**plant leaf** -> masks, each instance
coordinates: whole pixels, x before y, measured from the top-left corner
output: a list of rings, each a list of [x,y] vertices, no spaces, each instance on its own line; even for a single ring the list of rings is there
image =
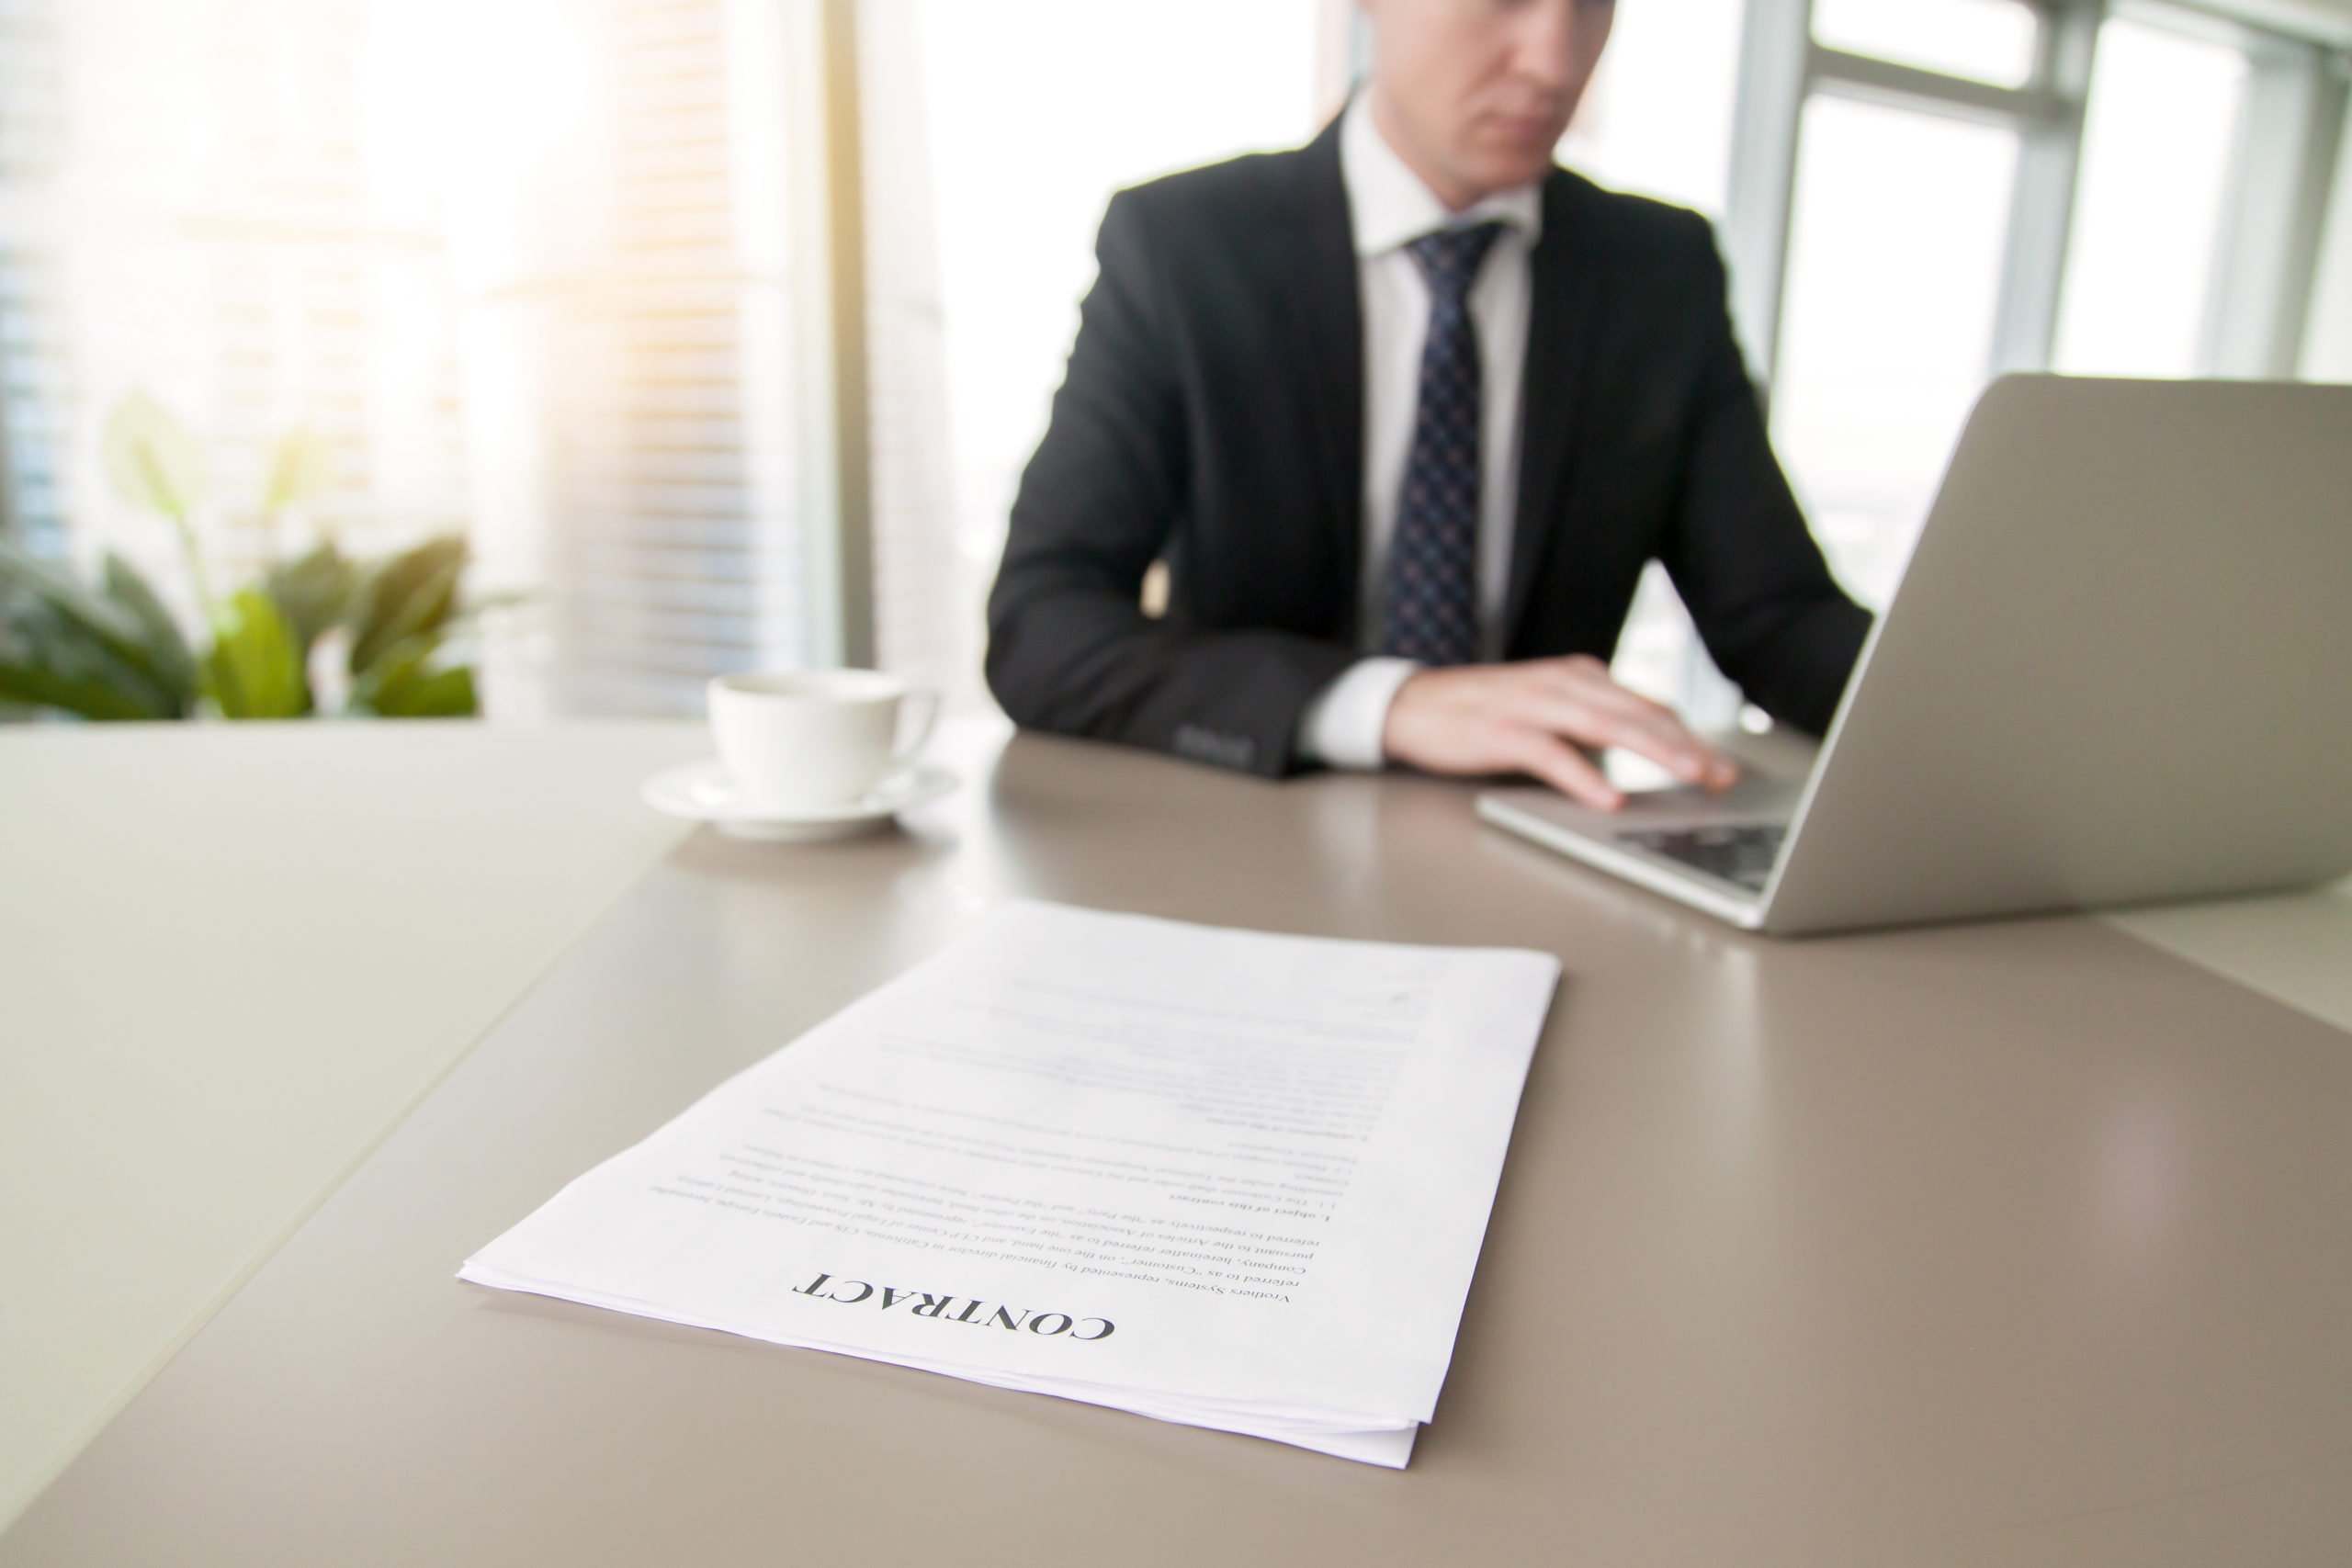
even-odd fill
[[[198,685],[197,662],[180,627],[143,577],[127,561],[109,549],[104,558],[102,581],[107,597],[121,607],[140,630],[140,641],[174,703],[174,716],[185,716],[194,706]]]
[[[330,542],[322,542],[299,558],[279,562],[269,570],[264,586],[286,622],[307,663],[310,649],[325,629],[340,621],[350,607],[357,586],[357,569]]]
[[[182,521],[191,514],[206,486],[202,448],[192,434],[158,401],[144,392],[134,392],[119,402],[107,420],[102,438],[103,467],[119,494],[132,505]]]
[[[84,694],[74,701],[40,700],[93,717],[174,717],[185,716],[193,703],[192,683],[149,643],[155,635],[136,609],[89,589],[62,569],[0,541],[0,656],[23,671],[47,671],[58,690]],[[106,699],[91,695],[94,681],[116,694]]]
[[[153,720],[177,716],[149,706],[149,694],[98,669],[76,671],[54,662],[19,663],[0,652],[0,702],[51,707],[94,720]]]
[[[468,546],[462,536],[441,536],[378,565],[359,590],[348,666],[356,682],[399,643],[442,629],[455,610],[458,582],[467,562]]]
[[[119,658],[83,623],[60,612],[52,603],[27,592],[17,583],[0,583],[0,699],[51,706],[95,719],[142,719],[177,716],[164,695],[141,671]]]
[[[414,678],[388,686],[378,692],[374,710],[387,718],[468,717],[478,713],[478,702],[471,667],[459,665],[435,670],[419,670]]]
[[[299,426],[283,435],[273,457],[269,480],[263,504],[264,514],[273,514],[323,491],[333,480],[334,450],[327,439]]]
[[[411,637],[394,645],[350,683],[350,711],[373,713],[388,719],[461,719],[481,711],[470,665],[449,665],[433,669],[433,656],[443,650],[440,632],[425,632],[423,637]]]
[[[433,668],[431,661],[444,645],[437,632],[406,639],[391,648],[354,682],[350,700],[352,711],[372,713],[384,717],[440,717],[469,716],[480,711],[471,667],[463,665]]]
[[[223,716],[232,719],[288,718],[310,712],[311,702],[301,656],[289,627],[270,596],[257,588],[238,591],[230,603],[230,626],[217,637],[206,661],[208,685]]]

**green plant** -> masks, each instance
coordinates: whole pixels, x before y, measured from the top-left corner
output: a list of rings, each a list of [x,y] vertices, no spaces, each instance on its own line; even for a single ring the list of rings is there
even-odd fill
[[[176,719],[207,708],[232,719],[298,717],[318,711],[310,671],[319,640],[338,628],[347,635],[345,713],[396,717],[456,716],[479,711],[473,671],[447,658],[448,640],[467,614],[459,590],[469,554],[463,538],[447,535],[376,561],[353,561],[330,540],[272,566],[258,581],[220,599],[215,594],[192,521],[205,487],[201,448],[159,403],[134,394],[108,420],[104,444],[105,469],[125,498],[172,524],[209,642],[198,655],[144,578],[110,552],[95,585],[0,541],[0,701],[51,707],[95,719]],[[298,504],[325,483],[324,445],[300,431],[280,443],[264,506],[266,516]]]
[[[54,707],[96,719],[165,719],[187,717],[195,707],[198,682],[196,661],[178,628],[141,578],[118,557],[107,555],[99,585],[88,588],[66,572],[0,541],[0,701]]]

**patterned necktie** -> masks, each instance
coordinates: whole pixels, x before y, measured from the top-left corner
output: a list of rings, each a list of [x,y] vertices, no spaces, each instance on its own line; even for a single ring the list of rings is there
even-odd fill
[[[1383,652],[1435,666],[1467,664],[1477,657],[1476,542],[1480,499],[1481,373],[1476,333],[1466,307],[1469,289],[1502,224],[1491,221],[1429,234],[1408,246],[1425,280],[1430,297],[1429,326],[1422,356],[1416,422],[1389,549]]]

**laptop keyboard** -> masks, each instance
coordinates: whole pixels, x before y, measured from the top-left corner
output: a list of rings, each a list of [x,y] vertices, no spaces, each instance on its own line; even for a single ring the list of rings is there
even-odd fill
[[[1760,895],[1764,890],[1784,839],[1785,827],[1775,824],[1623,831],[1617,835],[1621,841],[1631,843]]]

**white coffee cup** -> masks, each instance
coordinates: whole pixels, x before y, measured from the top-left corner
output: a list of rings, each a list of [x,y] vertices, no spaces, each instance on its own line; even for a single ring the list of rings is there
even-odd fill
[[[922,746],[937,716],[937,694],[880,671],[851,668],[722,675],[707,683],[708,716],[718,756],[746,800],[787,813],[853,805]],[[902,714],[919,711],[921,716],[902,730]]]

